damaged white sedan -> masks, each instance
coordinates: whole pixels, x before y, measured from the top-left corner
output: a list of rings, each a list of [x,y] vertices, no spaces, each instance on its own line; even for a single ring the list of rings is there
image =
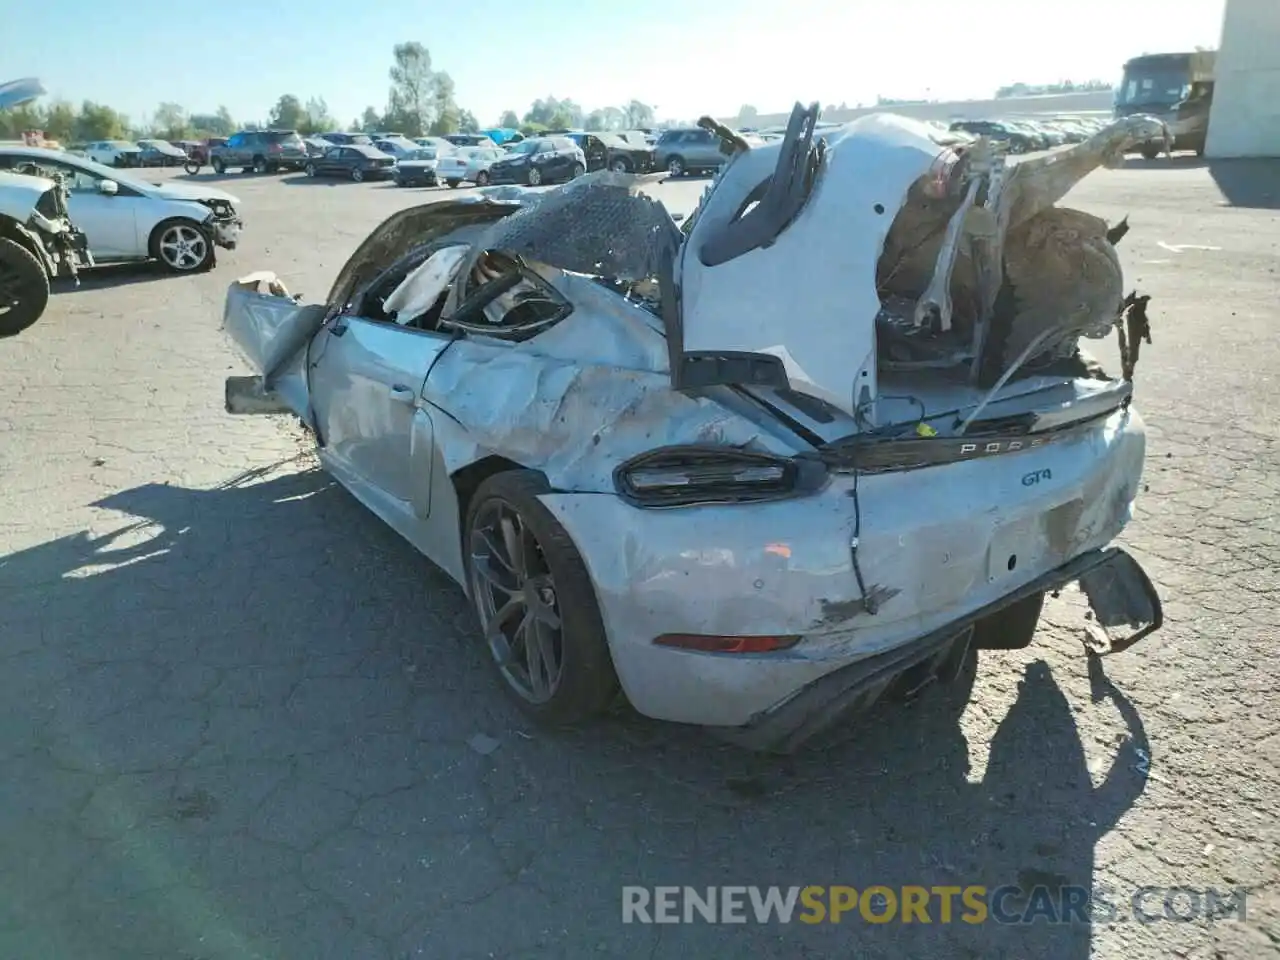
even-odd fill
[[[321,462],[345,487],[467,590],[502,686],[535,718],[564,723],[597,714],[620,690],[642,715],[710,727],[752,748],[787,751],[888,695],[908,694],[937,679],[970,678],[978,650],[1030,644],[1045,593],[1078,581],[1092,606],[1093,650],[1122,650],[1161,625],[1160,600],[1139,566],[1111,543],[1129,520],[1146,449],[1142,421],[1130,402],[1138,344],[1147,337],[1144,298],[1125,296],[1114,243],[1125,229],[1054,205],[1081,176],[1154,135],[1149,118],[1130,119],[1065,152],[1007,167],[991,145],[943,146],[927,125],[877,114],[814,138],[817,106],[796,110],[783,140],[751,147],[720,127],[730,159],[683,230],[634,177],[600,172],[538,196],[430,203],[391,216],[353,254],[323,304],[298,304],[270,273],[247,277],[229,289],[223,324],[262,375],[228,380],[226,406],[233,413],[294,412],[314,434]],[[1119,330],[1124,372],[1113,380],[1077,350],[1077,340]]]

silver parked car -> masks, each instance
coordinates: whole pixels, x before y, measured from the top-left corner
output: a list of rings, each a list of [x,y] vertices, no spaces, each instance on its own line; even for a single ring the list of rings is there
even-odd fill
[[[453,153],[443,156],[437,163],[437,177],[454,189],[464,183],[474,183],[481,187],[489,184],[489,168],[494,162],[507,156],[507,152],[496,146],[486,147],[458,147]]]
[[[737,152],[682,232],[662,205],[641,192],[647,181],[603,170],[546,193],[518,187],[406,209],[387,219],[350,257],[323,303],[299,304],[271,273],[248,276],[228,289],[224,327],[260,373],[227,380],[226,407],[233,413],[295,413],[314,434],[320,461],[350,492],[462,585],[477,613],[486,650],[502,686],[535,719],[563,723],[596,715],[620,691],[645,716],[706,726],[753,749],[789,750],[886,696],[910,695],[933,679],[972,681],[978,649],[1029,645],[1047,592],[1077,581],[1091,605],[1094,650],[1118,652],[1161,625],[1160,600],[1136,562],[1110,544],[1129,520],[1146,450],[1142,420],[1131,403],[1138,340],[1145,332],[1145,299],[1124,297],[1106,223],[1053,205],[1065,185],[1151,129],[1121,125],[1078,147],[1073,163],[1002,165],[982,142],[959,156],[916,121],[875,114],[815,139],[816,106],[795,111],[787,138]],[[1124,377],[1110,379],[1079,355],[1076,342],[1116,328],[1125,328]],[[983,256],[1002,249],[1019,307],[997,314]],[[1028,236],[1046,231],[1083,240],[1054,256],[1092,258],[1089,272],[1047,260]],[[1009,223],[1004,244],[975,240],[976,265],[956,259],[976,223]],[[979,195],[997,204],[981,218],[971,210]]]
[[[717,171],[729,158],[721,149],[721,141],[712,131],[699,127],[663,130],[655,146],[655,168],[667,171],[670,176],[677,177],[687,174]]]

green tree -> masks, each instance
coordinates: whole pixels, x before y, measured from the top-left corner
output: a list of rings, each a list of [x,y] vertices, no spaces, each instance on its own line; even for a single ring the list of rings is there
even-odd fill
[[[188,137],[190,130],[190,124],[185,110],[178,104],[170,102],[162,102],[156,110],[152,124],[158,137],[169,140],[184,139]]]
[[[461,112],[456,102],[455,85],[450,75],[444,71],[434,75],[433,82],[435,97],[435,118],[429,128],[430,135],[442,136],[458,132],[461,124]]]
[[[738,109],[737,120],[742,124],[751,124],[757,121],[759,113],[755,106],[749,104],[745,104]]]
[[[505,110],[501,116],[498,123],[498,127],[511,129],[518,128],[520,124],[520,119],[514,110]]]
[[[292,94],[283,94],[271,110],[268,120],[270,127],[278,129],[299,129],[306,123],[306,111],[298,97]]]
[[[480,125],[474,114],[470,110],[460,109],[458,116],[458,132],[465,133],[478,133],[480,129]]]
[[[193,136],[202,137],[213,136],[226,137],[235,132],[237,128],[234,120],[225,106],[220,106],[215,114],[191,114],[188,121]]]
[[[582,126],[584,118],[584,112],[581,106],[570,99],[561,100],[551,96],[534,101],[523,119],[525,123],[541,124],[545,128],[569,128]]]
[[[82,104],[76,130],[76,139],[83,141],[118,139],[125,138],[129,125],[126,117],[108,106],[86,100]]]
[[[334,129],[337,125],[329,110],[323,97],[317,98],[313,97],[308,100],[304,112],[304,118],[299,128],[303,133],[323,133]]]
[[[421,136],[438,117],[438,88],[429,50],[417,40],[396,44],[393,48],[393,64],[389,71],[392,86],[389,92],[387,121],[409,137]]]
[[[21,137],[22,133],[28,130],[44,129],[47,118],[45,111],[31,102],[12,109],[0,112],[0,130],[6,139],[16,139]]]
[[[355,126],[355,129],[365,132],[372,132],[379,129],[383,124],[383,116],[372,106],[367,106],[364,111],[360,119]]]
[[[43,120],[43,129],[47,138],[54,139],[65,145],[74,139],[77,119],[76,110],[72,104],[63,100],[57,100],[50,104],[46,111]]]
[[[653,107],[640,101],[633,99],[623,109],[625,129],[649,128],[655,127],[655,112]]]

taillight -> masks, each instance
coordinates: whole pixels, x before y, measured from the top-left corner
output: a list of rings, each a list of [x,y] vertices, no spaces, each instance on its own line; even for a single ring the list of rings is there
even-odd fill
[[[658,645],[700,652],[728,654],[757,654],[775,652],[788,649],[795,646],[801,638],[797,636],[722,636],[687,634],[665,634],[655,638],[654,643]]]
[[[791,459],[732,448],[704,445],[662,447],[635,457],[617,467],[614,478],[618,492],[633,505],[643,507],[669,507],[702,504],[777,500],[818,489],[825,481],[826,469],[818,461]]]
[[[278,153],[282,151],[282,146],[278,143],[270,143],[269,146],[269,152]]]

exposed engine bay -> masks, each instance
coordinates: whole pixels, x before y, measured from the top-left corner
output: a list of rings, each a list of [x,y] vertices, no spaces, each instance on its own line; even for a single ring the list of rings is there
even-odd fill
[[[51,277],[70,277],[78,282],[78,270],[92,265],[85,236],[72,223],[68,206],[69,188],[65,176],[58,170],[33,163],[24,163],[13,169],[14,174],[48,181],[50,185],[39,197],[26,226],[40,237],[49,263]]]

